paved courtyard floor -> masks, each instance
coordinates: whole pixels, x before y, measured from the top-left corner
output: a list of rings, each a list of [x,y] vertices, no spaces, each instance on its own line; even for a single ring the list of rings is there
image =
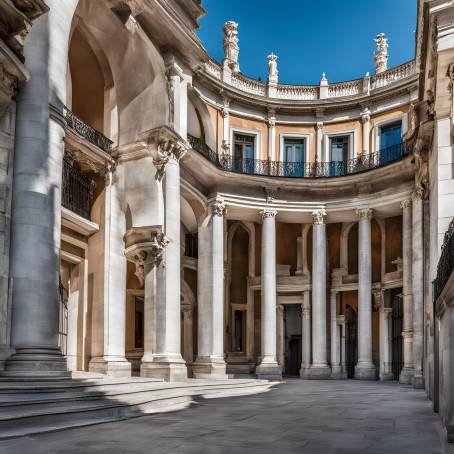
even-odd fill
[[[199,400],[186,410],[147,416],[131,420],[32,436],[0,442],[0,453],[17,454],[92,453],[115,454],[119,453],[136,454],[140,453],[163,454],[175,453],[214,454],[280,454],[287,453],[310,454],[408,454],[423,454],[442,453],[437,428],[438,417],[432,413],[430,404],[424,393],[396,383],[349,381],[307,381],[294,379],[281,384],[268,393],[243,397]]]

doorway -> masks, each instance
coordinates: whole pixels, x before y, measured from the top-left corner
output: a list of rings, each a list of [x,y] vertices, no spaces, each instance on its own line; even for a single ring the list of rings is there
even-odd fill
[[[354,378],[355,370],[355,366],[357,362],[357,315],[354,309],[349,305],[347,305],[346,310],[345,316],[346,332],[346,337],[345,341],[346,345],[346,360],[347,378]]]
[[[393,289],[392,298],[392,371],[395,380],[399,380],[400,373],[403,367],[403,343],[402,339],[403,321],[403,304],[401,292],[400,288],[397,292]]]
[[[290,376],[299,376],[302,359],[302,330],[301,309],[301,305],[288,304],[284,306],[284,335],[285,339],[284,356],[284,374]]]

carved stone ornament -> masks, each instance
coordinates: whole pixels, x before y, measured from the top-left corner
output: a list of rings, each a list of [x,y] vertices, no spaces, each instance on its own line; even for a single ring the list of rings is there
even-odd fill
[[[312,213],[313,224],[317,225],[321,225],[325,224],[326,218],[327,215],[325,210],[324,209],[320,209],[318,210],[314,210]]]
[[[239,55],[238,36],[238,23],[231,21],[229,21],[224,24],[223,30],[224,34],[224,51],[225,55],[224,62],[224,66],[229,68],[233,72],[239,72],[240,70],[238,59]]]
[[[277,62],[278,56],[273,53],[272,53],[267,57],[268,61],[268,79],[270,83],[277,83],[278,81],[278,71]]]
[[[266,195],[266,202],[268,203],[272,203],[276,198],[280,190],[280,188],[272,189],[268,187],[264,187],[263,189]]]
[[[369,222],[372,218],[373,214],[373,210],[369,208],[365,208],[363,209],[357,209],[357,215],[359,220],[363,219],[367,219]]]
[[[378,74],[383,72],[387,70],[388,64],[388,56],[389,58],[388,49],[389,45],[388,44],[388,40],[384,33],[379,33],[374,40],[376,44],[377,48],[374,57],[376,72]]]
[[[154,159],[154,164],[157,169],[157,176],[160,181],[165,173],[165,167],[170,159],[178,161],[187,153],[187,148],[184,144],[177,140],[171,139],[162,139],[158,144],[158,158]]]
[[[411,207],[412,202],[411,199],[407,199],[400,202],[400,207],[401,209],[405,209]]]
[[[425,198],[426,193],[425,189],[421,188],[417,188],[413,191],[412,195],[412,199],[415,200],[424,200]]]
[[[211,210],[213,215],[216,216],[222,217],[224,214],[226,207],[225,200],[221,197],[217,196],[215,200],[211,203]]]
[[[275,218],[275,217],[277,214],[277,210],[272,209],[268,208],[265,208],[264,210],[260,212],[261,215],[263,220],[267,218]]]
[[[426,140],[422,137],[418,137],[413,148],[413,161],[416,169],[415,174],[415,185],[416,189],[421,190],[425,192],[428,185],[429,176],[428,175],[428,145],[426,144]]]
[[[128,12],[131,16],[136,17],[143,13],[145,8],[143,0],[114,0],[114,11],[123,11]]]

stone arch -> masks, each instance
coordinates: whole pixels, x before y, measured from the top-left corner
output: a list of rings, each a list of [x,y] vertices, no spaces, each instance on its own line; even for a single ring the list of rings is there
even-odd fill
[[[188,97],[190,101],[193,105],[198,115],[198,119],[200,123],[203,133],[205,142],[212,150],[216,150],[216,142],[215,133],[211,117],[207,107],[205,103],[201,100],[197,90],[192,87],[188,87]]]

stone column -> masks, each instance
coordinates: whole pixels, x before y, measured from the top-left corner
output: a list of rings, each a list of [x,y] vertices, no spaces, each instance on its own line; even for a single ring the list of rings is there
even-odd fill
[[[183,339],[184,347],[184,352],[183,357],[186,363],[187,367],[192,367],[193,359],[193,307],[190,305],[186,305],[182,307],[183,316],[184,334],[184,341]]]
[[[284,361],[285,343],[284,320],[284,305],[277,305],[277,352],[277,359],[278,363],[283,371],[285,366]]]
[[[356,211],[359,219],[358,238],[358,321],[358,361],[355,370],[355,378],[376,380],[376,368],[372,361],[372,262],[371,239],[371,226],[372,210],[367,208]]]
[[[223,153],[230,153],[230,140],[229,133],[230,135],[229,126],[229,108],[230,102],[228,98],[224,98],[223,103],[223,107],[221,113],[223,121],[222,136],[222,145]]]
[[[346,367],[346,332],[345,315],[340,315],[339,318],[339,325],[341,332],[341,344],[340,348],[341,354],[341,372],[344,378],[345,377],[346,377],[347,372]]]
[[[400,383],[411,384],[414,376],[413,347],[413,313],[412,290],[412,207],[411,200],[408,199],[401,202],[401,207],[403,211],[402,231],[403,245],[403,287],[402,291],[403,299],[403,329],[402,333],[403,341],[403,367],[399,379]]]
[[[17,108],[12,197],[10,262],[10,276],[13,281],[11,299],[11,345],[15,352],[5,363],[5,375],[68,377],[66,363],[58,346],[59,294],[58,272],[60,255],[60,227],[62,160],[64,152],[64,122],[61,103],[66,100],[66,78],[69,36],[72,16],[77,4],[75,0],[69,0],[63,9],[55,0],[48,0],[50,12],[37,19],[25,41],[24,55],[32,79],[21,88],[17,97]]]
[[[423,370],[423,342],[424,320],[424,282],[423,237],[423,203],[424,195],[423,191],[419,190],[414,192],[413,196],[412,213],[412,287],[413,309],[413,350],[414,372],[414,387],[420,389],[424,389],[425,385]]]
[[[326,298],[326,212],[323,210],[317,210],[312,213],[313,220],[312,277],[312,364],[307,374],[307,378],[327,378],[332,374],[327,362]]]
[[[370,149],[369,145],[370,141],[370,113],[369,109],[366,109],[362,114],[361,118],[362,120],[363,127],[362,134],[362,151],[364,156],[366,156],[370,153]]]
[[[256,374],[258,378],[278,380],[282,379],[282,371],[277,362],[276,355],[276,250],[275,227],[275,218],[277,211],[267,208],[261,213],[263,218],[262,228],[261,293],[262,306],[261,345],[261,362],[256,368]]]
[[[302,362],[300,371],[300,375],[302,378],[306,378],[311,365],[311,312],[310,297],[310,293],[307,289],[303,294],[302,315]]]
[[[198,289],[198,356],[193,368],[194,378],[227,379],[224,357],[224,221],[225,203],[222,198],[216,197],[210,204],[211,213],[199,229]]]
[[[388,380],[393,380],[394,376],[392,372],[392,367],[391,358],[389,333],[390,329],[390,320],[392,313],[392,308],[385,307],[382,305],[379,312],[380,318],[380,323],[379,327],[380,333],[380,364],[379,377],[381,381]]]
[[[185,363],[181,355],[181,329],[180,325],[181,315],[180,305],[181,295],[181,279],[180,218],[180,174],[179,161],[186,152],[186,145],[169,131],[163,136],[158,143],[157,157],[154,161],[159,179],[164,178],[164,232],[168,242],[163,252],[162,259],[157,265],[156,274],[156,286],[155,321],[156,326],[155,335],[155,348],[151,362],[147,364],[147,376],[172,381],[179,381],[187,379],[187,371]]]
[[[331,327],[331,378],[340,378],[342,374],[340,359],[340,333],[337,318],[337,305],[338,293],[335,291],[331,291],[330,297]]]
[[[268,146],[268,161],[276,161],[276,119],[274,110],[270,109],[268,115],[268,135],[269,139]],[[282,161],[282,156],[281,159]]]

